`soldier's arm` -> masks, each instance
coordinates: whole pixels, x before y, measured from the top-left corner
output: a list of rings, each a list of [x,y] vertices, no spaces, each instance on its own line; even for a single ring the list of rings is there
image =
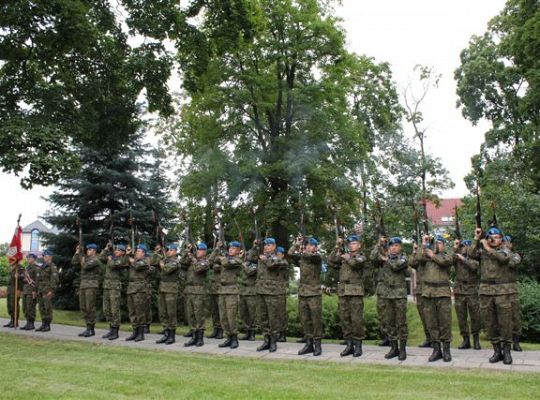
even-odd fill
[[[367,257],[362,253],[360,253],[350,257],[346,262],[352,269],[359,269],[363,267],[367,261]]]
[[[248,276],[252,276],[257,274],[257,269],[258,268],[254,267],[254,263],[248,262],[244,262],[246,263],[243,263],[242,267],[244,274]]]
[[[112,266],[113,269],[125,269],[129,267],[129,257],[125,255],[114,260]]]
[[[477,260],[481,259],[480,258],[480,241],[474,238],[472,246],[469,247],[467,251],[467,255],[471,258]]]
[[[220,262],[222,267],[228,269],[236,269],[241,267],[242,265],[242,259],[239,257],[223,257]]]
[[[322,262],[322,258],[320,254],[316,253],[304,253],[302,256],[309,262],[314,263],[318,263]]]
[[[333,249],[329,256],[328,255],[327,261],[329,266],[336,269],[340,267],[342,262],[341,255],[339,254],[337,249]]]
[[[99,259],[98,257],[91,259],[86,262],[85,263],[82,267],[82,269],[87,270],[94,270],[94,269],[102,267],[103,265]]]
[[[378,245],[375,245],[370,254],[370,260],[373,262],[380,262],[385,260],[382,260],[382,257],[384,257],[384,252],[383,248]]]
[[[503,264],[507,264],[509,263],[511,258],[510,254],[507,250],[503,249],[501,250],[496,250],[489,252],[487,252],[488,256],[489,257],[496,260],[500,263]]]
[[[522,261],[521,256],[517,253],[512,252],[511,255],[509,263],[509,267],[513,269],[516,269],[521,262]]]
[[[180,263],[178,261],[174,260],[173,261],[165,262],[165,263],[161,269],[164,274],[169,275],[174,273],[178,271],[180,267]]]
[[[104,248],[100,253],[98,257],[101,262],[103,263],[107,263],[109,255],[110,256],[111,256],[111,252],[107,249],[109,248]]]
[[[479,266],[479,262],[476,260],[469,258],[467,259],[465,259],[464,264],[469,270],[474,271],[478,270]]]
[[[453,263],[453,258],[450,254],[445,253],[441,253],[437,254],[434,254],[431,260],[441,267],[444,267],[449,268]]]
[[[254,246],[247,252],[246,259],[246,260],[253,263],[257,263],[259,256],[259,246]]]
[[[194,269],[195,273],[200,274],[204,273],[205,272],[209,269],[210,264],[208,260],[204,259],[206,260],[200,260],[195,263],[195,267]]]
[[[80,252],[76,252],[73,256],[71,260],[71,264],[74,266],[78,266],[81,267],[82,265],[82,258],[79,253]]]
[[[403,256],[399,256],[401,257],[392,258],[388,258],[386,262],[390,267],[391,270],[396,272],[404,270],[408,268],[408,262],[407,257]]]
[[[135,270],[137,271],[141,271],[149,269],[150,265],[144,260],[136,260],[133,265]]]

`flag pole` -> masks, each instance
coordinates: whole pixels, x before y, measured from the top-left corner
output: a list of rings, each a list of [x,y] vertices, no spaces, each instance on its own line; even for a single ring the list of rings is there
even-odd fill
[[[18,265],[20,260],[16,260],[14,266],[15,281],[14,302],[14,328],[18,328],[18,317],[19,319],[18,310]],[[19,214],[18,218],[17,223],[16,231],[18,236],[19,225],[20,227],[20,222],[22,214]]]

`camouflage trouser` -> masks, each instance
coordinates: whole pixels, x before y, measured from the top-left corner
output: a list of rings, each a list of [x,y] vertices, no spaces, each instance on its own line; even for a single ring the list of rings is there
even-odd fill
[[[365,336],[364,315],[364,309],[363,296],[339,296],[339,309],[341,325],[344,339],[364,340]]]
[[[151,306],[148,301],[148,291],[142,291],[127,295],[127,301],[129,316],[131,322],[133,327],[134,328],[142,326],[146,324],[146,320],[148,313],[147,309]]]
[[[322,327],[322,298],[321,294],[316,296],[299,296],[299,313],[301,322],[304,332],[304,337],[311,339],[321,339],[323,334]]]
[[[152,310],[152,299],[153,301],[152,294],[152,287],[153,286],[149,285],[149,288],[147,293],[146,293],[148,305],[145,310],[144,316],[144,320],[143,324],[148,325],[152,324],[153,319]]]
[[[109,322],[112,327],[119,327],[121,320],[121,290],[113,289],[103,289],[103,312],[107,322]]]
[[[166,293],[160,292],[158,296],[158,306],[159,316],[160,322],[164,328],[169,329],[176,329],[177,325],[177,293]]]
[[[206,313],[205,306],[206,294],[186,294],[185,301],[186,299],[186,312],[191,330],[203,330],[204,332],[206,321]]]
[[[267,295],[259,294],[256,296],[258,324],[264,336],[265,335],[277,335],[281,326],[282,326],[280,304],[281,302],[280,295]]]
[[[522,330],[522,316],[520,304],[519,300],[519,296],[517,293],[512,295],[512,316],[513,336],[521,336]]]
[[[221,328],[222,326],[220,317],[219,296],[220,295],[216,294],[213,293],[209,295],[210,315],[211,313],[212,323],[214,328]]]
[[[34,298],[32,294],[24,294],[23,301],[23,303],[24,315],[27,322],[35,322],[36,316],[36,312],[37,298]]]
[[[37,298],[42,322],[47,323],[51,323],[53,318],[52,297],[50,299],[46,294],[49,292],[38,292]]]
[[[452,338],[452,334],[451,329],[452,325],[451,310],[451,297],[424,297],[425,312],[426,320],[431,340],[435,342],[450,342]]]
[[[237,323],[238,307],[239,299],[239,295],[235,294],[219,294],[219,311],[221,323],[225,333],[229,336],[238,334]]]
[[[96,304],[97,288],[86,288],[82,289],[79,289],[79,300],[80,310],[87,325],[88,324],[95,324],[96,320]]]
[[[189,325],[189,322],[186,310],[186,296],[184,293],[184,287],[180,286],[177,297],[177,322],[178,324]]]
[[[288,320],[287,303],[288,295],[286,294],[284,295],[280,295],[280,305],[279,307],[281,311],[280,326],[279,331],[284,333],[287,331],[288,327]]]
[[[416,300],[416,304],[418,313],[420,317],[425,337],[428,340],[430,340],[429,332],[427,328],[427,325],[425,315],[425,307],[422,295],[419,293],[415,294]]]
[[[408,338],[407,313],[407,299],[405,298],[391,299],[378,297],[379,306],[380,312],[379,316],[382,325],[386,331],[388,339],[393,340],[405,340]]]
[[[241,295],[240,298],[239,310],[241,319],[246,330],[250,330],[255,329],[256,325],[257,309],[257,295]]]
[[[479,334],[481,329],[480,310],[479,298],[477,294],[468,295],[462,294],[455,294],[454,299],[455,309],[461,336],[469,336],[470,334],[475,335]],[[469,327],[468,318],[470,318],[470,330]]]
[[[512,294],[508,295],[480,295],[480,306],[482,314],[485,319],[486,328],[489,340],[494,344],[501,343],[512,343],[512,331],[513,327],[512,318]]]
[[[388,329],[386,325],[385,326],[385,321],[383,317],[384,310],[383,309],[383,303],[384,303],[383,299],[379,296],[377,296],[376,305],[377,310],[377,314],[379,317],[379,334],[382,340],[383,339],[388,338]]]

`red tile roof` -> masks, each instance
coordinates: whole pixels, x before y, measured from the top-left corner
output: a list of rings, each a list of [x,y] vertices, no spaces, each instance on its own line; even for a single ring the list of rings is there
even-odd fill
[[[437,207],[434,203],[428,202],[427,205],[427,213],[429,218],[435,226],[442,226],[449,225],[453,224],[455,213],[455,207],[461,207],[463,203],[461,198],[452,198],[448,199],[440,199],[440,203]]]

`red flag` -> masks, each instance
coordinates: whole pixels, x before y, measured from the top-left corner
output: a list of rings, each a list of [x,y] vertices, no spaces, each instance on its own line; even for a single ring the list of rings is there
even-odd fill
[[[19,224],[16,229],[13,237],[9,247],[7,253],[9,259],[9,263],[14,263],[23,259],[23,255],[21,251],[22,235],[22,229]]]

